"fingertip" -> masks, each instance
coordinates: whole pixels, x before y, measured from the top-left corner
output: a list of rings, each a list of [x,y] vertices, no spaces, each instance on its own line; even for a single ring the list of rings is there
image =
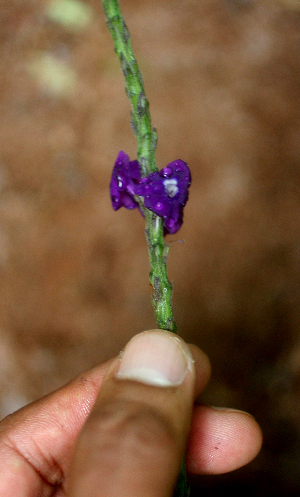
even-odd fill
[[[195,398],[201,393],[208,383],[211,375],[211,364],[208,356],[200,349],[196,345],[192,344],[188,344],[194,360],[194,364],[196,376],[195,393]]]
[[[93,409],[78,439],[72,460],[69,483],[69,493],[73,496],[91,494],[95,495],[100,486],[103,495],[160,495],[160,491],[169,496],[176,481],[184,452],[193,410],[195,389],[195,363],[189,348],[183,340],[172,333],[160,330],[150,330],[136,335],[128,343],[118,358],[112,362],[106,373]],[[206,355],[202,362],[207,365]]]
[[[150,385],[163,387],[178,386],[183,383],[189,370],[194,375],[193,358],[189,348],[179,337],[170,332],[159,330],[149,330],[136,335],[129,341],[120,357],[118,370],[114,376],[119,379],[136,381]]]
[[[196,474],[220,474],[232,471],[245,465],[255,458],[261,449],[262,441],[262,433],[258,424],[252,416],[245,412],[229,409],[214,409],[210,407],[202,406],[197,406],[194,411],[189,441],[187,448],[187,468],[189,472]]]

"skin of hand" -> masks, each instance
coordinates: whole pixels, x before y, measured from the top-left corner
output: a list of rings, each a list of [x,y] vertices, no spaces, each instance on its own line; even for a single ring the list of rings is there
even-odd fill
[[[11,495],[22,497],[64,497],[114,497],[171,497],[182,459],[186,449],[187,471],[196,474],[217,474],[231,471],[251,461],[259,452],[262,441],[261,430],[253,417],[246,413],[229,409],[218,409],[194,404],[195,399],[202,391],[210,378],[210,364],[207,356],[194,345],[187,345],[183,340],[171,333],[159,330],[152,330],[138,334],[131,339],[119,357],[106,362],[81,375],[64,387],[6,417],[0,424],[0,497]]]

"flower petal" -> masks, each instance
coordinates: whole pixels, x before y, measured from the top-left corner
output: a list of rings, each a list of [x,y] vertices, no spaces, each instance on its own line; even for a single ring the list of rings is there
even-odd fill
[[[128,156],[124,151],[120,151],[116,160],[112,174],[110,185],[110,192],[113,209],[116,211],[123,206],[128,209],[133,209],[139,206],[134,198],[134,186],[140,181],[141,177],[140,166],[138,161],[130,161]]]
[[[187,164],[181,160],[177,160],[172,162],[166,167],[159,172],[155,172],[144,178],[140,182],[133,190],[138,195],[144,197],[144,203],[145,207],[164,219],[164,226],[168,232],[172,234],[178,231],[183,221],[183,208],[188,199],[188,191],[191,181],[191,177],[189,168]]]

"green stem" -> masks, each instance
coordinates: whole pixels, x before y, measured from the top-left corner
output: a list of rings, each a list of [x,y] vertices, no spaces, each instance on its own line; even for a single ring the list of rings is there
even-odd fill
[[[129,32],[126,24],[122,16],[119,5],[117,0],[102,0],[103,8],[105,13],[107,26],[112,36],[114,43],[115,51],[120,61],[125,80],[125,85],[126,93],[132,105],[131,118],[131,125],[137,140],[138,146],[137,158],[142,168],[142,173],[145,177],[152,172],[157,171],[155,159],[155,153],[157,141],[157,134],[155,129],[152,129],[149,108],[149,103],[145,95],[143,79],[133,52]]]
[[[125,81],[126,93],[131,103],[131,125],[137,140],[138,150],[137,157],[142,169],[142,176],[146,176],[157,170],[155,155],[157,140],[156,128],[152,128],[148,101],[145,95],[143,79],[133,52],[129,32],[121,13],[119,5],[117,0],[102,0],[107,25],[114,42],[115,51],[120,61]],[[168,249],[164,242],[163,220],[141,205],[146,221],[146,236],[150,261],[150,279],[154,292],[152,300],[158,328],[176,332],[177,328],[173,318],[172,301],[172,286],[168,279],[166,265]]]

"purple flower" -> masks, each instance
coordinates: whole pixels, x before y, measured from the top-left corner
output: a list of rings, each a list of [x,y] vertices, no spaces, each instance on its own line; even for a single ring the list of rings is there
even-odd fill
[[[155,172],[142,179],[138,185],[134,187],[134,193],[144,198],[145,207],[164,219],[164,226],[169,233],[173,234],[178,231],[183,221],[183,209],[188,199],[188,191],[191,181],[191,176],[189,168],[187,164],[181,160],[177,160],[172,162],[159,172]]]
[[[128,155],[122,151],[120,151],[115,163],[110,184],[110,192],[113,209],[116,211],[123,206],[128,209],[133,209],[139,206],[134,198],[134,187],[140,182],[141,178],[140,166],[138,161],[129,161]]]
[[[149,174],[145,179],[141,177],[140,165],[138,161],[130,161],[128,155],[122,151],[120,151],[116,160],[112,175],[110,186],[110,192],[113,209],[116,211],[123,206],[128,209],[133,209],[140,206],[135,199],[135,194],[143,198],[145,207],[150,210],[163,219],[165,230],[172,234],[176,233],[179,229],[183,221],[183,209],[188,199],[188,191],[191,181],[191,176],[189,168],[187,164],[181,160],[173,161],[160,171]]]

